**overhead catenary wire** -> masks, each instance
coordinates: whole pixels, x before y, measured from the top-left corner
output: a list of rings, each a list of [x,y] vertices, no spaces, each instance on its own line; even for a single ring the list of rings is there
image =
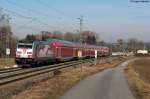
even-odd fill
[[[42,12],[36,11],[38,10],[33,10],[29,8],[26,8],[26,7],[22,5],[18,5],[16,2],[12,1],[6,0],[6,2],[12,5],[15,5],[17,7],[27,11],[38,15],[39,16],[40,15],[45,17],[50,18],[50,16],[45,14]],[[34,16],[35,21],[39,22],[39,23],[49,27],[54,28],[52,29],[57,28],[53,26],[48,24],[47,23],[40,20],[36,17],[36,19]],[[41,15],[41,13],[42,13],[42,14]],[[33,18],[32,17],[32,19],[33,19]],[[57,23],[57,22],[56,21],[56,23]],[[22,27],[22,26],[21,25],[21,27]],[[63,31],[63,28],[62,29]]]
[[[22,9],[25,11],[25,10],[32,13],[44,16],[45,17],[49,17],[49,15],[47,15],[43,14],[43,11],[42,14],[40,14],[38,13],[42,13],[40,12],[39,11],[28,8],[27,8],[24,6],[16,3],[16,2],[8,0],[6,0],[7,3]],[[16,13],[16,11],[14,14],[14,11],[7,10],[8,12],[12,12],[11,13],[21,17],[23,17],[27,19],[33,20],[37,22],[38,22],[43,25],[48,26],[46,27],[57,28],[53,26],[52,26],[47,23],[40,20],[36,17],[36,19],[34,16],[34,20],[33,17],[24,16],[24,15]],[[36,2],[44,6],[44,5],[49,8],[55,11],[60,14],[71,18],[75,19],[77,18],[74,18],[70,16],[69,16],[65,13],[64,12],[54,8],[55,7],[52,7],[43,2],[39,1],[41,0],[36,0]],[[64,28],[60,29],[63,30],[64,30]],[[22,26],[24,25],[20,26],[20,27],[24,27]],[[72,26],[71,28],[73,29]]]
[[[15,5],[17,7],[27,11],[28,12],[30,12],[38,15],[39,17],[39,15],[42,16],[49,18],[52,17],[50,16],[49,15],[39,11],[28,8],[27,8],[23,5],[19,5],[15,2],[14,1],[6,0],[7,3],[13,5]],[[42,24],[46,26],[52,27],[53,28],[57,28],[44,22],[40,20],[36,17],[36,21],[37,21]],[[56,16],[53,16],[54,17],[56,18]],[[52,15],[51,13],[50,15]],[[58,19],[60,19],[59,17]],[[34,18],[35,18],[35,17],[34,16]],[[56,23],[57,23],[57,22],[56,21]]]
[[[25,19],[32,20],[32,23],[34,21],[38,22],[39,23],[46,26],[46,27],[56,28],[56,27],[52,26],[40,20],[37,18],[26,16],[14,11],[3,8],[1,8],[6,11],[9,12],[12,14],[21,17],[21,18],[25,18]],[[21,27],[25,26],[25,25],[22,25]],[[26,24],[27,25],[27,24]]]
[[[54,11],[62,16],[64,16],[71,19],[72,21],[72,19],[74,20],[78,19],[76,17],[72,16],[71,16],[63,11],[59,10],[60,9],[55,8],[49,4],[42,2],[44,1],[38,0],[34,0],[35,2],[43,6],[44,7],[46,7]],[[75,26],[72,22],[71,24]],[[71,28],[72,28],[72,27],[71,26]]]
[[[35,14],[45,16],[43,17],[48,17],[49,19],[49,15],[47,15],[43,13],[36,10],[34,10],[24,7],[26,6],[20,5],[19,5],[13,1],[5,0],[6,2],[16,6],[17,7],[23,9],[27,11]],[[54,26],[51,26],[46,23],[41,21],[36,17],[35,19],[34,17],[34,20],[36,20],[40,23],[45,24],[43,25],[47,25],[54,28]],[[12,11],[11,10],[11,12],[12,12]],[[41,13],[43,14],[40,14]],[[21,15],[21,14],[20,13],[20,15]],[[32,18],[33,19],[33,16]],[[30,19],[31,19],[31,18],[30,18]]]
[[[53,15],[49,15],[44,13],[40,11],[34,10],[30,8],[28,8],[23,5],[18,4],[15,2],[11,0],[12,1],[8,0],[5,0],[7,3],[19,8],[23,9],[25,11],[33,13],[39,16],[39,15],[42,16],[47,17],[51,17]],[[53,17],[55,17],[54,15]]]
[[[38,0],[34,0],[35,2],[39,4],[52,10],[59,14],[70,18],[75,19],[75,17],[73,16],[71,16],[60,10],[56,8],[55,8],[48,4],[43,2],[44,1]]]
[[[33,23],[31,22],[35,21],[35,19],[33,19],[28,22],[16,28],[16,30],[22,28],[23,28],[30,23]]]
[[[5,8],[1,8],[1,9],[10,13],[16,16],[18,16],[22,18],[28,19],[32,19],[32,17],[29,17],[16,12],[11,10],[9,10]]]

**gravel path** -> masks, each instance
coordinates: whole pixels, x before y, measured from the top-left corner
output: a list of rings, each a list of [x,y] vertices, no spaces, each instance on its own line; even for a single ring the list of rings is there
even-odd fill
[[[124,70],[127,65],[129,61],[123,63],[117,67],[112,69],[108,69],[102,72],[96,74],[92,76],[88,77],[81,81],[67,92],[59,99],[135,99],[132,94],[128,86],[127,81],[125,78],[124,71]]]

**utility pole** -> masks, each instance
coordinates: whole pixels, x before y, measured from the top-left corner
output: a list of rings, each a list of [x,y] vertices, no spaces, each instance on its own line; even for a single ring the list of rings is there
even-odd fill
[[[82,38],[82,31],[83,27],[82,29],[83,25],[83,16],[81,14],[80,18],[76,18],[80,21],[80,25],[79,36],[79,41],[82,47],[82,41],[83,43]],[[80,50],[78,52],[78,58],[79,56],[82,60],[82,48],[80,48]],[[81,72],[82,70],[82,65],[81,67]]]
[[[82,34],[81,34],[83,30],[83,16],[81,14],[80,18],[76,18],[79,19],[80,23],[80,29],[79,31],[80,35],[79,33],[80,37],[80,41],[82,44]]]

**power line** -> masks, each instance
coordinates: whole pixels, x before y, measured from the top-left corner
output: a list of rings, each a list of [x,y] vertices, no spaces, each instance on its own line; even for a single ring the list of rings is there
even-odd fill
[[[1,8],[1,9],[6,11],[14,15],[27,19],[32,19],[32,18],[21,14],[14,11],[3,8]]]
[[[59,14],[70,18],[75,20],[76,18],[73,16],[71,16],[60,10],[55,8],[48,4],[43,2],[44,1],[38,0],[34,0],[35,2],[39,4],[52,10]],[[74,25],[72,22],[71,25]],[[70,23],[69,22],[69,24],[70,24]]]
[[[47,7],[54,10],[55,11],[60,14],[71,18],[76,19],[70,16],[66,15],[66,13],[64,13],[64,12],[57,9],[51,6],[46,4],[47,3],[43,3],[43,2],[39,0],[36,0],[34,1],[41,5],[45,7]],[[16,6],[20,8],[28,11],[28,12],[32,12],[38,14],[38,16],[40,12],[30,9],[28,7],[28,10],[25,6],[19,5],[16,3],[12,1],[6,0],[7,2],[8,3],[9,3]],[[45,17],[50,17],[47,15],[45,15]],[[39,22],[42,23],[44,22]],[[43,15],[44,17],[44,14]]]
[[[2,9],[4,10],[18,16],[22,18],[28,19],[29,21],[29,19],[33,21],[35,21],[48,27],[55,28],[55,27],[48,24],[42,21],[37,18],[31,17],[26,16],[14,11],[3,8]],[[21,25],[21,27],[22,27],[22,26]]]
[[[43,6],[49,8],[53,10],[59,14],[69,17],[75,19],[73,16],[68,15],[64,12],[55,8],[50,5],[48,5],[42,1],[40,0],[34,0],[34,1]]]
[[[27,11],[30,12],[40,15],[41,15],[41,12],[30,9],[25,7],[26,6],[19,5],[13,1],[6,0],[6,2],[12,5],[16,5],[15,6]],[[67,15],[63,12],[57,9],[55,9],[55,8],[50,6],[45,3],[41,2],[40,0],[36,0],[36,2],[51,9],[52,9],[58,13],[62,15],[64,15],[71,18],[76,19],[72,17]],[[23,17],[27,19],[32,19],[33,21],[33,17],[27,17],[23,15],[17,13],[13,11],[7,10],[9,12],[13,14],[17,15],[21,17]],[[40,22],[39,23],[44,25],[47,26],[54,28],[55,27],[51,26],[48,24],[39,20],[38,18],[34,18],[34,21]],[[49,15],[42,14],[42,16],[47,17],[49,17]],[[21,27],[24,26],[23,24]]]
[[[35,13],[33,14],[41,15],[45,17],[49,17],[50,16],[44,13],[40,12],[39,11],[28,8],[26,8],[26,7],[22,5],[18,5],[17,3],[13,1],[5,0],[6,2],[17,7],[27,11],[28,12]]]
[[[28,7],[28,10],[25,6],[19,5],[16,3],[12,1],[6,0],[7,2],[8,3],[16,6],[17,7],[18,7],[29,12],[36,13],[34,14],[41,15],[41,12],[30,9]],[[46,26],[47,25],[53,28],[55,27],[48,25],[48,24],[41,21],[36,18],[36,20],[40,23],[45,25]],[[42,16],[50,18],[49,17],[49,15],[43,14],[42,15]]]
[[[16,30],[22,28],[23,28],[30,23],[33,23],[31,22],[35,21],[35,19],[33,19],[28,22],[16,28]]]

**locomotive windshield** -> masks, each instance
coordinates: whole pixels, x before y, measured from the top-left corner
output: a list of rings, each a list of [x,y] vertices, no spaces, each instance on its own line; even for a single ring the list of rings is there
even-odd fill
[[[32,44],[18,44],[18,48],[21,48],[32,49]]]

